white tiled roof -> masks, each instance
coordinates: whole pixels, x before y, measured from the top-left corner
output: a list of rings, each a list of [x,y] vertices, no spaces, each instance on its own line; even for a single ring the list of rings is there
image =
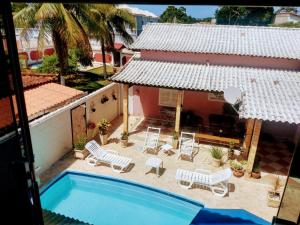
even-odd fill
[[[241,26],[219,25],[195,24],[177,24],[154,23],[145,25],[143,31],[136,41],[129,47],[136,50],[151,50],[200,53],[228,54],[257,56],[268,57],[281,58],[300,59],[300,28],[294,28],[263,27],[253,26]]]
[[[137,15],[141,15],[149,17],[158,18],[158,16],[153,13],[149,11],[140,9],[135,7],[132,7],[126,4],[121,4],[116,7],[129,10],[132,14]]]
[[[141,85],[189,90],[212,91],[222,92],[226,88],[231,86],[240,88],[243,93],[245,93],[239,115],[242,118],[253,118],[272,121],[293,123],[300,124],[300,71],[275,70],[254,68],[195,64],[180,63],[157,61],[150,61],[138,59],[133,59],[120,73],[113,76],[111,80],[116,82]]]

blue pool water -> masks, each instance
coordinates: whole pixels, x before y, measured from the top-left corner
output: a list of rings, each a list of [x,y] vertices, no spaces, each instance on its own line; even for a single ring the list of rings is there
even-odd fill
[[[113,178],[68,171],[59,176],[45,188],[41,192],[41,197],[42,207],[51,211],[89,223],[96,225],[100,224],[111,225],[176,225],[189,225],[197,214],[204,207],[201,203],[167,192],[142,185],[126,181]]]

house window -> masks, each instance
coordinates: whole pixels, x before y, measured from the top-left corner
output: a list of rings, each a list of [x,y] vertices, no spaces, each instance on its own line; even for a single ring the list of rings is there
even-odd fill
[[[225,102],[224,98],[222,93],[219,93],[215,92],[217,93],[208,93],[208,100],[211,101]]]
[[[172,107],[176,107],[177,100],[177,96],[178,92],[177,90],[167,89],[160,88],[159,91],[159,105],[162,106]]]

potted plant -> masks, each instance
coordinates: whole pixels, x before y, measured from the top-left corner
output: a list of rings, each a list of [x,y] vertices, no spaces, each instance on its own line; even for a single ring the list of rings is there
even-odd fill
[[[173,149],[177,149],[178,147],[179,139],[178,141],[179,137],[179,133],[175,131],[173,133],[172,145]]]
[[[129,134],[126,132],[122,132],[121,135],[121,146],[125,148],[126,146],[127,148],[128,142],[128,138]]]
[[[229,143],[228,158],[231,159],[235,158],[234,157],[234,149],[235,143],[233,142],[229,142]]]
[[[108,129],[111,125],[111,124],[108,120],[104,119],[102,119],[98,122],[97,126],[99,130],[99,134],[101,142],[102,146],[103,145],[107,144],[108,140]]]
[[[251,177],[256,178],[254,179],[258,179],[261,178],[260,165],[260,161],[258,160],[257,159],[254,163],[253,169],[251,173]]]
[[[213,166],[218,167],[220,167],[222,158],[224,154],[222,150],[218,147],[216,146],[212,146],[211,149],[211,155],[213,159]]]
[[[75,158],[80,159],[85,159],[88,154],[88,152],[85,148],[86,142],[87,144],[87,140],[86,136],[80,136],[74,144],[74,154]]]
[[[233,171],[233,175],[237,177],[242,177],[244,174],[244,168],[242,163],[237,161],[238,160],[231,160],[230,162],[230,166]]]
[[[280,204],[281,200],[281,191],[280,191],[282,184],[281,184],[279,176],[276,176],[276,179],[274,180],[272,189],[268,191],[267,196],[267,205],[270,207],[278,208]]]

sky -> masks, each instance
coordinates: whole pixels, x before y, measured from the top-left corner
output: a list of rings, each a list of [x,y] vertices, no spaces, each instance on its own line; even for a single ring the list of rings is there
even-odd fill
[[[193,16],[191,17],[200,18],[211,17],[214,15],[215,11],[218,7],[219,6],[200,6],[182,5],[176,5],[176,7],[178,7],[182,6],[186,8],[187,12],[187,14]],[[131,4],[127,4],[132,7],[136,7],[145,10],[147,10],[157,15],[158,16],[160,16],[162,13],[167,7],[167,5],[147,5]]]
[[[182,6],[186,8],[187,12],[187,14],[193,17],[198,18],[213,17],[215,12],[218,7],[219,6],[200,6],[182,5],[176,5],[174,6],[178,7]],[[160,16],[164,10],[169,6],[165,5],[155,5],[131,4],[127,4],[130,6],[139,8],[145,10],[147,10],[157,15],[158,16]],[[279,9],[279,7],[274,7],[274,11]],[[298,13],[299,15],[300,8],[299,6],[298,9]]]

